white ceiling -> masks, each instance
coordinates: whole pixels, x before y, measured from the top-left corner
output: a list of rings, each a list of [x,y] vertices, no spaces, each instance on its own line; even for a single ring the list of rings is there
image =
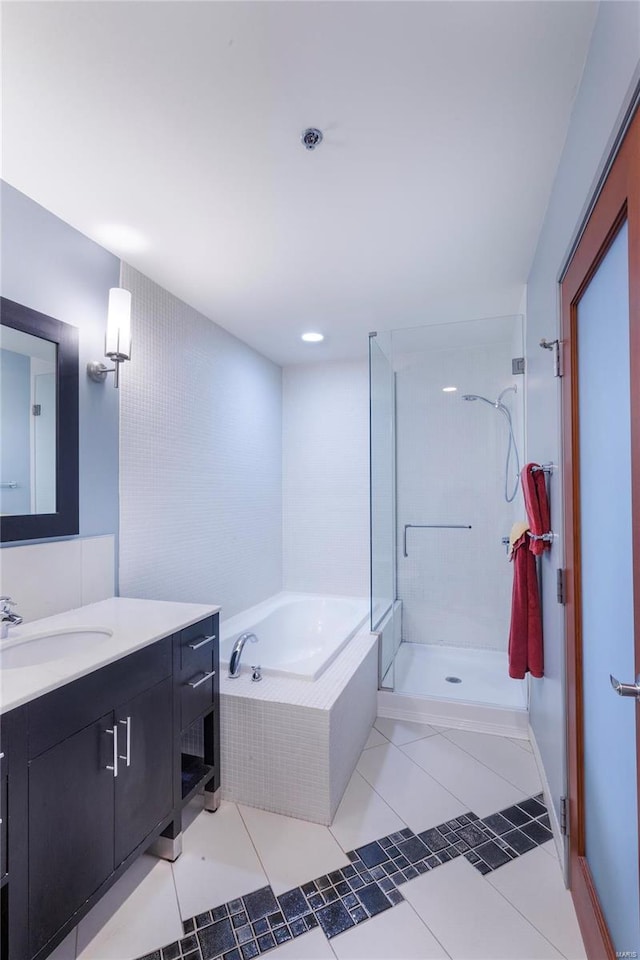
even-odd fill
[[[483,2],[330,2],[307,0],[288,2],[122,2],[3,3],[3,178],[280,364],[364,353],[368,330],[517,313],[558,163],[597,8],[592,2]],[[313,153],[301,147],[300,132],[311,124],[324,130],[324,143]],[[328,339],[320,347],[301,343],[298,336],[306,329],[321,329]],[[127,227],[131,235],[106,239],[108,226]]]

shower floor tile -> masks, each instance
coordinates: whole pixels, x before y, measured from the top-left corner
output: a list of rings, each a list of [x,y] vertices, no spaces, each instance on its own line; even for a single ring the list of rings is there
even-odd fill
[[[402,642],[395,659],[395,693],[411,696],[446,699],[520,709],[526,708],[526,681],[510,679],[506,653],[468,648],[441,646],[435,644]],[[446,680],[448,676],[457,677],[461,682],[453,683]]]

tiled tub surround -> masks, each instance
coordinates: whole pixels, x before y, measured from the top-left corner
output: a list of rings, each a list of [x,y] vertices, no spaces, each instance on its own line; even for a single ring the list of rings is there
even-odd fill
[[[319,925],[328,940],[404,901],[399,887],[413,879],[462,856],[484,876],[552,839],[547,811],[540,793],[482,819],[470,812],[416,834],[408,827],[347,852],[349,864],[276,896],[268,885],[183,921],[184,938],[144,956],[145,960],[250,960],[310,931]]]
[[[35,665],[0,670],[0,712],[4,713],[118,660],[153,643],[157,640],[218,612],[219,608],[208,605],[179,603],[114,597],[10,629],[8,640],[2,642],[0,649],[33,636],[69,630],[104,628],[112,634],[105,641],[61,658]]]
[[[307,593],[282,592],[223,622],[220,652],[221,665],[227,666],[235,640],[245,632],[253,632],[258,638],[258,646],[247,648],[244,657],[260,664],[264,675],[291,677],[311,681],[316,680],[368,619],[369,601],[363,597],[325,596]]]
[[[267,676],[259,683],[252,682],[249,663],[258,662],[250,659],[255,649],[244,648],[245,663],[239,678],[231,680],[222,672],[220,687],[221,703],[223,798],[251,805],[262,809],[324,824],[331,822],[366,740],[376,714],[377,678],[377,639],[365,629],[353,638],[316,681]]]

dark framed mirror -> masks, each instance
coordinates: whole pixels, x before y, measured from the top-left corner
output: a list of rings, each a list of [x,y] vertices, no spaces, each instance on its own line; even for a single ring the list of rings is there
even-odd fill
[[[79,533],[79,460],[78,443],[79,421],[78,389],[79,379],[77,328],[5,298],[0,298],[0,540],[4,542],[68,536]]]

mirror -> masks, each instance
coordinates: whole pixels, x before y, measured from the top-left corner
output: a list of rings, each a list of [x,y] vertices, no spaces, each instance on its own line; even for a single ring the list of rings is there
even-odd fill
[[[78,340],[76,328],[4,298],[0,298],[0,537],[3,542],[78,534]]]

